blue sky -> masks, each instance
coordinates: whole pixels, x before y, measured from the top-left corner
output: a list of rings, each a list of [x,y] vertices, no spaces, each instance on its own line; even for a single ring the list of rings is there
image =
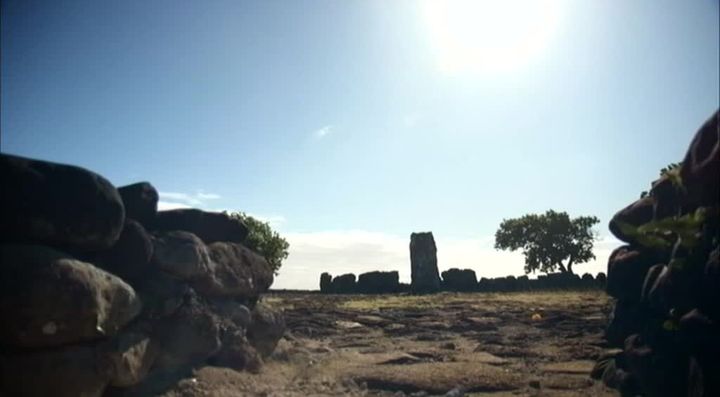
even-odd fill
[[[319,273],[392,269],[409,275],[407,247],[411,231],[432,230],[438,241],[440,268],[470,267],[483,276],[522,272],[522,257],[493,251],[491,237],[502,219],[553,208],[575,215],[597,215],[601,220],[597,262],[576,269],[602,271],[606,255],[616,242],[607,237],[606,223],[616,210],[638,197],[665,164],[680,160],[695,130],[718,106],[718,0],[552,1],[552,12],[521,2],[509,11],[462,5],[444,23],[437,18],[439,6],[420,1],[88,1],[2,1],[1,152],[81,165],[101,173],[118,186],[148,179],[160,190],[164,208],[187,205],[214,210],[242,210],[270,220],[291,241],[291,253],[275,286],[316,289]],[[519,44],[511,60],[500,64],[498,51]],[[538,27],[526,36],[509,37],[529,25]],[[458,36],[441,36],[459,25]],[[531,51],[522,48],[532,39],[536,45]]]

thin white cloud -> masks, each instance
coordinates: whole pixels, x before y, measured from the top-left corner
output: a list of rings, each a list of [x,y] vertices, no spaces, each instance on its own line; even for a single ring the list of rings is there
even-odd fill
[[[283,234],[290,244],[290,255],[284,262],[272,288],[303,289],[319,289],[319,277],[322,272],[330,272],[333,276],[348,273],[358,274],[375,270],[398,271],[402,282],[410,282],[409,237],[357,230],[307,233],[289,233]],[[435,235],[438,252],[438,266],[440,271],[455,267],[473,269],[479,277],[499,277],[508,275],[523,276],[524,258],[519,252],[496,251],[493,247],[494,237],[488,236],[461,239],[445,238]],[[622,243],[611,237],[602,237],[595,245],[594,251],[597,259],[589,263],[576,265],[574,269],[577,274],[605,272],[607,259],[612,250]]]
[[[159,192],[160,201],[163,202],[178,203],[183,204],[189,207],[200,207],[206,204],[206,201],[215,200],[221,198],[220,195],[212,193],[206,193],[201,190],[193,194],[174,192]]]
[[[334,127],[331,125],[327,125],[318,129],[313,132],[313,136],[319,139],[321,139],[330,134],[334,132]]]
[[[273,228],[276,229],[282,225],[286,223],[287,219],[281,215],[263,215],[247,213],[254,218],[267,223]]]
[[[177,209],[193,208],[189,205],[184,203],[173,202],[163,201],[159,201],[158,204],[158,210],[161,211]]]

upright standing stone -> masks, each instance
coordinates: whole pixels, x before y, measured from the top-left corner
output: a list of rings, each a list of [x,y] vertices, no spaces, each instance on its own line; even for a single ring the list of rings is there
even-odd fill
[[[435,292],[440,289],[440,279],[437,264],[437,251],[432,232],[425,232],[423,233],[412,233],[410,245],[411,269],[411,291],[414,293],[422,293]]]

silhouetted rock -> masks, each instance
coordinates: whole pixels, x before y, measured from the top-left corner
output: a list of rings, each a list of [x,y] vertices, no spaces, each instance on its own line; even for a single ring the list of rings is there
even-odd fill
[[[326,272],[325,272],[321,274],[320,281],[320,288],[321,292],[328,293],[330,292],[332,278],[330,274]]]
[[[629,246],[622,246],[613,251],[608,260],[608,275],[606,289],[608,294],[619,299],[624,299],[635,301],[640,299],[641,291],[644,278],[651,266],[657,263],[656,256],[652,252],[644,251],[634,250]]]
[[[153,225],[156,216],[159,197],[157,190],[148,182],[141,182],[117,188],[125,207],[126,217],[134,219],[139,222],[145,227],[149,227]]]
[[[7,242],[37,243],[53,246],[67,246],[79,250],[93,250],[110,248],[119,237],[124,222],[125,212],[120,196],[114,186],[100,175],[79,167],[29,159],[0,153],[0,219],[0,240]]]
[[[147,271],[147,267],[153,255],[153,242],[150,235],[141,224],[130,218],[126,218],[124,226],[119,238],[115,244],[108,250],[92,253],[89,257],[91,261],[100,267],[122,278],[127,281],[135,280]]]
[[[426,232],[422,233],[412,233],[410,245],[411,271],[411,288],[413,293],[424,293],[435,292],[440,289],[440,281],[437,264],[437,250],[433,236],[431,232]]]
[[[207,245],[213,270],[191,284],[198,292],[207,296],[222,297],[231,297],[237,299],[255,300],[262,293],[268,290],[274,279],[273,270],[265,258],[240,244],[225,242],[218,242]]]
[[[720,201],[720,112],[716,112],[702,126],[693,139],[683,160],[680,175],[687,192],[685,200],[685,206],[688,211],[693,210],[699,206],[716,206]]]
[[[397,292],[399,287],[399,273],[396,271],[383,272],[379,271],[374,271],[361,274],[358,276],[357,285],[357,292],[362,293],[390,293]]]
[[[442,272],[442,281],[443,289],[451,291],[473,291],[477,289],[477,283],[478,283],[476,275],[474,271],[470,269],[462,269],[452,268]]]
[[[164,271],[183,280],[190,281],[199,279],[207,276],[213,269],[207,247],[198,237],[191,233],[182,231],[172,231],[156,233],[154,237],[154,252],[152,260],[153,264]]]
[[[0,250],[0,269],[3,275],[0,279],[0,316],[4,324],[0,329],[0,343],[5,346],[31,348],[55,346],[91,340],[113,335],[140,312],[142,305],[134,290],[119,278],[89,264],[47,247],[32,245],[1,245]]]
[[[150,229],[161,231],[174,231],[178,230],[191,232],[197,236],[204,242],[208,244],[216,242],[226,242],[243,243],[248,233],[248,229],[241,221],[223,213],[202,211],[197,209],[177,209],[175,210],[161,211],[157,213],[153,227]]]
[[[609,229],[618,239],[631,244],[636,243],[635,239],[621,230],[620,224],[636,227],[651,221],[653,218],[655,201],[653,197],[647,196],[635,202],[616,213],[609,223]]]
[[[355,293],[357,289],[356,280],[356,276],[353,274],[345,274],[343,275],[337,276],[332,279],[331,286],[330,290],[334,293]]]

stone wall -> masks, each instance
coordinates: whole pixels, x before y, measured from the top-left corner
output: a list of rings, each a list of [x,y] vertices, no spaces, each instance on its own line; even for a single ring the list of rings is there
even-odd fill
[[[616,299],[605,337],[611,346],[623,349],[618,353],[602,357],[593,371],[593,376],[626,395],[663,396],[720,396],[720,390],[720,182],[720,125],[717,112],[697,132],[679,168],[666,173],[653,182],[649,194],[619,211],[610,222],[610,231],[627,244],[616,249],[608,260],[607,293]]]
[[[190,209],[157,212],[158,193],[151,184],[143,182],[116,189],[106,178],[82,168],[1,154],[0,255],[0,319],[0,394],[18,396],[66,396],[149,395],[196,366],[210,364],[258,372],[264,356],[269,355],[285,330],[283,316],[257,301],[273,282],[273,271],[264,258],[243,245],[248,230],[243,223],[226,215]]]

